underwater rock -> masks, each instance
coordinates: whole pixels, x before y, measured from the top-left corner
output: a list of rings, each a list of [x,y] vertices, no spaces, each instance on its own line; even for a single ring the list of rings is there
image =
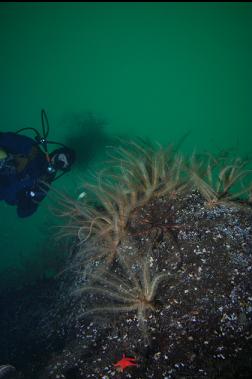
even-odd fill
[[[30,309],[29,323],[33,322],[31,350],[38,345],[30,376],[26,374],[25,379],[47,379],[128,378],[135,379],[230,378],[250,378],[252,370],[252,230],[251,184],[245,183],[251,173],[240,159],[232,159],[228,162],[209,156],[205,162],[201,156],[199,161],[194,156],[187,162],[171,150],[155,149],[148,144],[131,142],[127,148],[121,147],[111,153],[112,161],[108,170],[103,170],[98,177],[97,184],[84,185],[86,196],[77,200],[59,193],[59,215],[66,217],[66,224],[62,229],[62,236],[72,237],[70,255],[63,270],[56,280],[57,285],[50,297],[50,305],[47,300],[33,321],[34,309]]]
[[[104,246],[98,241],[85,243],[87,256],[82,263],[83,248],[78,248],[69,263],[72,269],[61,277],[61,291],[55,308],[53,325],[57,334],[64,336],[65,346],[51,361],[41,378],[56,378],[61,376],[67,378],[157,378],[249,378],[252,367],[251,355],[252,323],[252,208],[246,205],[228,203],[209,208],[198,191],[194,190],[173,197],[165,196],[151,200],[133,212],[127,223],[127,231],[121,239],[114,261],[107,266],[99,260],[99,253],[90,258],[90,253],[95,247],[100,254]],[[123,354],[136,360],[137,366],[126,368],[120,375],[114,365],[122,358]]]
[[[77,201],[62,195],[60,214],[68,219],[62,234],[75,236],[71,256],[60,279],[60,290],[56,302],[50,313],[49,335],[61,338],[64,346],[53,355],[46,368],[41,374],[41,379],[72,378],[130,378],[134,379],[219,378],[249,378],[252,371],[252,242],[251,171],[245,168],[246,163],[239,159],[214,158],[210,154],[185,160],[171,149],[155,148],[148,143],[132,141],[126,147],[120,146],[109,155],[113,158],[108,170],[103,170],[98,177],[97,185],[85,185],[85,198]]]

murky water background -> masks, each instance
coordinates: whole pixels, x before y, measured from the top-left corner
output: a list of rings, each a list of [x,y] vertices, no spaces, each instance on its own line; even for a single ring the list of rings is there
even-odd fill
[[[241,156],[251,152],[252,48],[252,7],[249,3],[60,3],[1,3],[0,8],[0,97],[0,131],[14,131],[28,125],[40,129],[40,110],[45,107],[50,121],[50,139],[69,144],[76,149],[79,160],[73,171],[55,183],[55,188],[62,189],[77,197],[81,190],[82,178],[104,164],[105,145],[113,144],[115,137],[145,137],[163,144],[176,143],[189,132],[181,148],[185,153],[208,150],[214,152],[234,147]],[[17,281],[16,269],[27,270],[34,263],[33,270],[40,270],[41,257],[48,255],[50,245],[48,227],[55,223],[55,217],[48,208],[53,201],[46,198],[35,215],[27,219],[18,219],[14,208],[0,202],[1,228],[0,251],[0,272],[9,272],[8,279],[13,282]]]

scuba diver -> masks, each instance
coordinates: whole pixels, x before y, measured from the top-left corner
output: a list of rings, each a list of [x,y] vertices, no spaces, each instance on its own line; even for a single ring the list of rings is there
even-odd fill
[[[60,177],[70,170],[75,160],[75,151],[60,143],[46,140],[50,129],[47,116],[43,109],[41,115],[43,138],[35,128],[23,128],[16,132],[0,132],[0,200],[4,200],[7,204],[17,206],[17,215],[22,218],[30,216],[37,210],[39,204],[46,196],[52,182]],[[33,130],[36,135],[34,139],[18,133],[25,130]],[[49,153],[48,151],[48,144],[58,145],[60,147]]]

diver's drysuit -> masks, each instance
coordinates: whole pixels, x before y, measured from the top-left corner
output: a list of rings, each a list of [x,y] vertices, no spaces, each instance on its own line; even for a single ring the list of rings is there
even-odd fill
[[[38,142],[26,136],[10,132],[0,133],[0,148],[2,152],[0,159],[0,200],[4,200],[8,204],[17,206],[17,213],[19,217],[25,217],[29,216],[35,212],[39,204],[46,195],[49,188],[45,183],[50,184],[55,177],[56,173],[48,171],[48,162],[45,154],[38,145]]]

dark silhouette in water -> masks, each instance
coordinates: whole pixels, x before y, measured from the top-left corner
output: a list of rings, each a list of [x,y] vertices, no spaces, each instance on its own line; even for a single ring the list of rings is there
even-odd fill
[[[81,166],[82,169],[87,167],[90,161],[99,153],[105,151],[105,146],[109,144],[113,144],[113,139],[106,134],[105,129],[107,123],[104,119],[100,119],[91,112],[87,113],[82,115],[75,115],[71,116],[68,120],[64,121],[64,125],[70,130],[71,134],[67,135],[66,144],[74,147],[78,160],[77,165]]]

